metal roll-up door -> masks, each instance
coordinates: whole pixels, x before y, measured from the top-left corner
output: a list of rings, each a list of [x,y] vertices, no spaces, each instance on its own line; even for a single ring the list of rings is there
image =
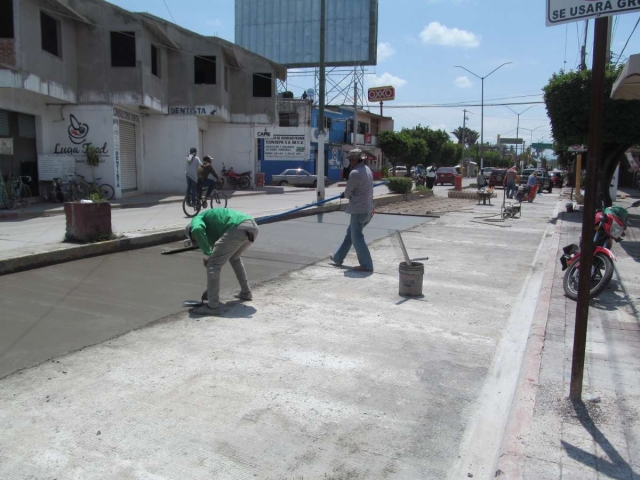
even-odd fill
[[[120,120],[119,124],[120,136],[121,179],[121,185],[122,191],[128,191],[137,190],[137,170],[136,147],[136,139],[135,124]]]

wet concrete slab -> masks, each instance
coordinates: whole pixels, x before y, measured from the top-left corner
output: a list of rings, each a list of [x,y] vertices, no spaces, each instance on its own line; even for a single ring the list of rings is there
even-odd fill
[[[182,246],[178,243],[87,259],[0,277],[0,378],[19,370],[125,333],[170,315],[183,311],[182,302],[199,298],[207,283],[199,250],[171,255],[160,255],[164,249]],[[262,226],[258,240],[243,258],[251,283],[264,282],[322,259],[335,250],[344,235],[350,216],[337,212]],[[366,241],[371,242],[389,235],[396,229],[404,230],[432,221],[426,218],[376,215],[365,231]],[[227,264],[223,269],[220,299],[231,302],[238,287],[233,271]]]

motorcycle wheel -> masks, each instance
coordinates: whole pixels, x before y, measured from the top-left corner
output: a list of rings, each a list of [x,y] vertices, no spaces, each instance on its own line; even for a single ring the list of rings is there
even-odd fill
[[[602,253],[596,253],[593,260],[590,290],[590,299],[602,292],[609,283],[613,275],[613,264],[611,259],[606,255]],[[577,261],[568,268],[565,272],[563,280],[563,287],[566,295],[573,300],[577,300],[578,294],[579,271],[580,261]]]
[[[238,178],[238,184],[239,188],[244,190],[245,189],[249,188],[251,183],[249,178],[247,177],[242,177]]]

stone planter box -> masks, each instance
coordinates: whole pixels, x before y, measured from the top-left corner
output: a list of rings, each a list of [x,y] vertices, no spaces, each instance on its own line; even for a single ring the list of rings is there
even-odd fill
[[[102,238],[107,240],[110,236],[112,231],[111,214],[111,206],[109,202],[97,203],[88,203],[66,202],[64,206],[66,221],[66,239],[71,241],[90,242]]]

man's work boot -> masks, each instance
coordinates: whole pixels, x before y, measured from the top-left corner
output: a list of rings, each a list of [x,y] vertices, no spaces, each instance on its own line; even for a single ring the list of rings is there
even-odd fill
[[[207,304],[197,307],[191,310],[193,314],[204,316],[219,316],[221,313],[219,308],[212,308]]]
[[[252,301],[253,299],[252,293],[250,292],[241,292],[239,293],[234,295],[234,297],[240,300],[245,301]]]

